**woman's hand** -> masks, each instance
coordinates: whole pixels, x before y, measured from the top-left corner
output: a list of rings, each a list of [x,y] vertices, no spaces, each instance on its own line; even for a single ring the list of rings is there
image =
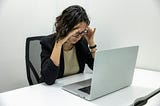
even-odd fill
[[[76,34],[79,30],[80,29],[75,29],[71,31],[70,31],[67,36],[62,39],[58,40],[58,43],[62,45],[66,42],[67,42],[68,39],[72,36]]]
[[[87,35],[86,33],[85,37],[89,45],[91,46],[95,45],[94,40],[94,34],[96,30],[96,28],[92,29],[89,27],[85,30],[87,30]]]
[[[53,47],[52,53],[50,57],[53,62],[56,66],[59,66],[60,62],[61,49],[63,44],[72,36],[79,31],[77,30],[79,29],[75,29],[75,30],[70,31],[66,37],[62,39],[57,40],[57,42],[55,42],[54,49]]]

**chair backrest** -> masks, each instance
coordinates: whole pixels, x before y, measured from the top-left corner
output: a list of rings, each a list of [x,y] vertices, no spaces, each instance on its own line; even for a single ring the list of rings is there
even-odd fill
[[[41,38],[45,37],[43,36],[36,36],[34,37],[30,37],[26,38],[26,45],[25,56],[26,64],[27,78],[30,86],[31,85],[37,84],[39,83],[39,79],[41,75],[40,73],[41,69],[41,60],[40,56],[41,52],[41,47],[40,42]]]

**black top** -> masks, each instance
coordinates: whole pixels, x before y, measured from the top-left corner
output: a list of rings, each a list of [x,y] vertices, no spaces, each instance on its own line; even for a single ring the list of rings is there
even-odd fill
[[[55,42],[56,38],[54,34],[50,34],[52,35],[47,36],[42,39],[40,43],[41,45],[42,50],[41,55],[41,79],[40,77],[41,83],[43,80],[46,84],[50,85],[54,83],[57,78],[59,78],[63,77],[64,71],[64,63],[63,50],[63,46],[61,50],[60,63],[59,67],[56,66],[50,58]],[[82,73],[84,71],[85,63],[89,66],[89,68],[93,69],[93,65],[94,59],[92,56],[90,51],[88,47],[88,44],[85,38],[83,37],[82,39],[75,44],[77,58],[79,66],[79,72],[77,73]]]

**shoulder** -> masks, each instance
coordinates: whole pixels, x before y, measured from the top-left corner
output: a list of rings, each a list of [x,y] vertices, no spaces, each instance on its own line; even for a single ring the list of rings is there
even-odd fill
[[[40,44],[46,46],[52,46],[54,44],[56,37],[56,35],[55,34],[51,34],[47,36],[46,36],[41,39]]]
[[[51,34],[49,35],[48,35],[42,38],[40,42],[41,43],[53,42],[54,41],[56,37],[55,34]]]
[[[83,52],[81,53],[85,53],[85,51],[88,52],[89,48],[88,47],[88,43],[86,39],[84,38],[83,38],[78,42],[77,42],[76,46],[76,50],[81,51]]]
[[[76,44],[83,46],[87,47],[86,46],[88,47],[88,43],[86,39],[84,37]]]

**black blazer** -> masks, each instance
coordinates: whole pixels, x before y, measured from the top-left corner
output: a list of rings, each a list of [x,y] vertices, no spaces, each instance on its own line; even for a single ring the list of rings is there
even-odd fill
[[[58,67],[54,64],[50,58],[50,56],[51,54],[55,43],[56,37],[54,34],[50,34],[52,35],[47,36],[42,39],[40,43],[41,45],[42,50],[41,55],[41,75],[40,82],[44,82],[49,85],[53,84],[57,78],[59,78],[63,77],[64,71],[64,63],[63,50],[63,46],[61,50],[60,63],[59,67]],[[91,69],[93,69],[93,65],[94,59],[92,56],[90,51],[88,47],[88,44],[85,38],[83,38],[75,44],[77,58],[79,65],[79,72],[77,73],[81,73],[85,70],[84,69],[86,63]]]

